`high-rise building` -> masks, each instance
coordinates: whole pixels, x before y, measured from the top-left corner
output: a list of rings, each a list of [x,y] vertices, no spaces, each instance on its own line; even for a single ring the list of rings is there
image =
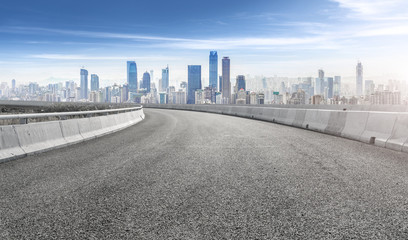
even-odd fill
[[[218,68],[218,58],[217,51],[210,51],[209,60],[209,86],[215,89],[217,89]]]
[[[340,98],[341,92],[341,76],[336,76],[334,77],[334,81],[333,92],[334,96],[339,96]]]
[[[127,82],[129,89],[130,92],[137,92],[138,87],[137,74],[137,66],[135,61],[127,61]]]
[[[121,102],[127,102],[129,99],[129,88],[128,84],[124,84],[123,86],[119,88],[120,90],[120,94]]]
[[[219,76],[219,88],[218,89],[220,93],[222,90],[222,76]]]
[[[314,91],[314,95],[319,95],[323,94],[324,90],[324,78],[316,78],[315,80]]]
[[[87,99],[88,97],[88,71],[84,69],[81,69],[80,72],[80,99]]]
[[[324,71],[321,69],[319,69],[318,72],[318,76],[320,79],[324,79]]]
[[[16,80],[14,79],[12,79],[12,85],[11,83],[12,87],[12,91],[14,92],[16,88]]]
[[[374,81],[372,80],[365,80],[365,95],[369,95],[374,94],[375,86]]]
[[[356,68],[356,94],[357,96],[361,96],[363,93],[363,67],[361,63],[362,62],[358,62]]]
[[[99,89],[99,79],[98,75],[94,74],[91,74],[91,91],[98,91]]]
[[[202,89],[201,80],[201,65],[188,65],[188,83],[187,100],[187,104],[194,104],[195,102],[195,91],[199,89]]]
[[[162,84],[161,88],[162,87],[161,91],[166,91],[169,86],[169,68],[168,66],[164,69],[162,69]]]
[[[109,86],[105,88],[104,95],[104,101],[108,103],[112,102],[111,101],[112,93],[112,88]]]
[[[242,88],[245,92],[246,88],[245,76],[241,75],[238,75],[236,78],[236,92],[240,91]]]
[[[229,57],[224,57],[222,60],[222,93],[223,103],[225,104],[229,104],[231,101],[231,95],[230,76],[230,61]]]
[[[150,91],[150,82],[151,80],[150,75],[147,71],[143,74],[143,78],[142,85],[143,83],[143,88],[145,88],[147,93],[151,92]]]
[[[329,99],[332,98],[333,98],[334,90],[334,81],[332,77],[328,77],[327,79],[327,83],[328,93],[327,95]]]

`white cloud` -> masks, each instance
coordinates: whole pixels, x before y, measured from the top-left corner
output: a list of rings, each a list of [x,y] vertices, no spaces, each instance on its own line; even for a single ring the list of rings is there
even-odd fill
[[[163,60],[175,60],[179,59],[175,57],[155,56],[145,56],[141,57],[131,56],[95,56],[83,55],[61,54],[36,54],[32,55],[29,55],[25,57],[28,58],[44,59],[55,60],[131,60],[129,59],[135,60],[142,59],[146,61]]]
[[[339,4],[339,7],[351,10],[352,14],[348,16],[358,18],[369,20],[408,20],[408,0],[330,0]]]
[[[400,26],[396,26],[382,27],[378,27],[361,31],[356,34],[356,37],[365,37],[384,36],[397,36],[408,35],[408,25],[404,25]]]
[[[103,32],[81,31],[40,28],[14,27],[11,31],[21,31],[25,33],[30,32],[36,32],[40,31],[49,33],[84,37],[89,38],[112,39],[112,38],[117,39],[139,41],[145,41],[146,46],[157,46],[170,47],[182,49],[235,49],[255,47],[271,47],[282,46],[305,45],[313,45],[325,42],[327,39],[321,36],[303,37],[239,37],[229,38],[207,39],[172,38],[170,37],[152,36]],[[68,58],[71,57],[77,59],[83,59],[83,56],[75,55],[69,56],[65,55],[63,56]],[[48,58],[59,56],[44,56]]]

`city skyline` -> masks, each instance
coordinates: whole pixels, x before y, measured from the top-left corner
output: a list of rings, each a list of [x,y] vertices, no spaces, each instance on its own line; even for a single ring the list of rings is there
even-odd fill
[[[174,4],[158,1],[147,3],[137,3],[138,8],[149,9],[138,14],[133,21],[127,14],[135,3],[129,2],[129,7],[111,3],[102,3],[96,7],[90,3],[83,3],[83,9],[78,9],[75,1],[62,4],[25,2],[25,9],[20,8],[20,3],[9,3],[5,6],[0,6],[1,23],[0,27],[1,45],[0,63],[1,81],[16,79],[21,83],[36,82],[42,83],[77,79],[76,71],[80,65],[99,74],[102,86],[125,82],[123,61],[136,60],[140,72],[154,70],[157,74],[169,63],[171,70],[170,85],[186,80],[186,66],[194,63],[202,65],[203,85],[208,85],[209,79],[208,51],[217,50],[220,56],[228,56],[235,61],[231,68],[231,76],[243,75],[284,76],[292,77],[305,76],[315,76],[315,69],[322,68],[329,75],[342,75],[344,82],[355,80],[355,65],[358,60],[362,61],[366,67],[364,77],[378,81],[393,79],[405,81],[408,77],[404,61],[408,52],[405,41],[408,34],[407,19],[407,3],[399,0],[391,1],[363,1],[332,0],[311,2],[293,1],[259,1],[259,5],[241,1],[233,6],[227,2],[219,3],[212,2],[200,3],[200,11],[193,14],[193,8],[184,1]],[[112,10],[112,18],[105,15],[107,9]],[[55,17],[55,21],[46,21],[51,17]],[[158,75],[151,81],[157,83]]]

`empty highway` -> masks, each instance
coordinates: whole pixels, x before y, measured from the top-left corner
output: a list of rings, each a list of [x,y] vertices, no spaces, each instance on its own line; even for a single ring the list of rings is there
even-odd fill
[[[408,154],[394,151],[358,142],[314,132],[266,122],[216,114],[171,110],[145,109],[146,119],[138,124],[119,132],[86,142],[5,163],[0,164],[0,239],[279,239],[408,239]]]

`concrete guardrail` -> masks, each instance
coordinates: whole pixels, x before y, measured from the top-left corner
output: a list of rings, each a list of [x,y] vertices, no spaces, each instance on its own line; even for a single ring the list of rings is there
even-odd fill
[[[306,109],[283,107],[285,108],[236,105],[175,105],[145,104],[144,108],[156,108],[197,111],[222,114],[242,117],[267,121],[301,128],[346,138],[408,153],[408,112],[403,111],[401,112],[376,111],[319,109]]]
[[[137,123],[144,119],[145,116],[142,107],[135,107],[133,108],[128,108],[104,110],[93,111],[71,112],[33,114],[0,115],[0,120],[9,119],[21,119],[23,124],[15,125],[8,125],[0,126],[0,162],[4,162],[10,160],[54,149],[77,143],[98,137],[121,130]],[[89,116],[84,118],[74,118],[65,120],[38,122],[25,124],[28,119],[52,117],[57,117],[64,118],[74,116]],[[94,116],[103,114],[103,116]]]

